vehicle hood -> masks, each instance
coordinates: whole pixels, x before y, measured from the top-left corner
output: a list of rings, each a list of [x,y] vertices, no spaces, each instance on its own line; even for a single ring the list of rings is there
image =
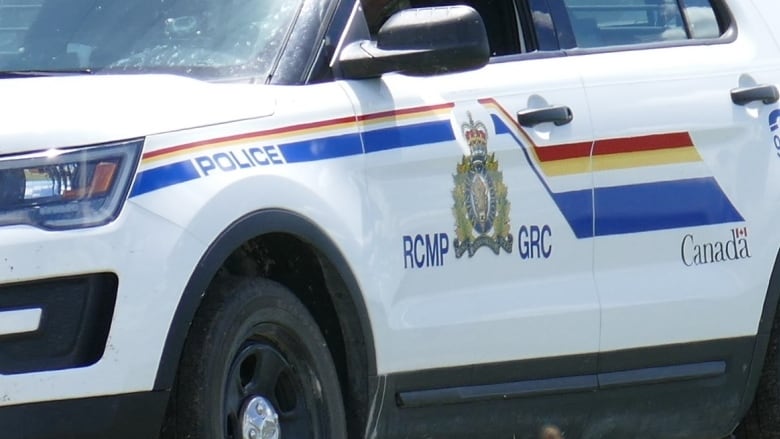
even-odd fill
[[[216,84],[170,75],[122,75],[116,76],[85,75],[69,76],[2,79],[0,83],[0,155],[42,150],[61,147],[89,145],[141,137],[149,135],[271,115],[275,108],[275,101],[265,86],[246,84]]]

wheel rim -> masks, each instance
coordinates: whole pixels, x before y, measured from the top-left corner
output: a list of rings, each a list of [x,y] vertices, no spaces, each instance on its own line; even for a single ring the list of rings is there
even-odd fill
[[[231,365],[227,378],[224,402],[225,424],[225,437],[229,439],[276,439],[294,437],[315,437],[312,420],[312,415],[307,403],[313,395],[312,386],[304,386],[294,368],[274,345],[265,340],[248,340],[239,351]]]
[[[266,399],[260,396],[256,396],[249,399],[245,404],[242,410],[240,419],[242,431],[242,438],[257,439],[279,439],[281,434],[278,415],[272,404]]]

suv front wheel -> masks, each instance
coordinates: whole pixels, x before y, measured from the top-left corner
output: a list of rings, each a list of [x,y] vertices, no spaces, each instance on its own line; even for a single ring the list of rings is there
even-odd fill
[[[269,280],[227,277],[217,280],[206,296],[194,320],[184,348],[170,412],[173,417],[167,425],[173,426],[176,438],[201,439],[235,439],[346,438],[345,416],[337,373],[325,340],[313,318],[302,303],[285,287]]]

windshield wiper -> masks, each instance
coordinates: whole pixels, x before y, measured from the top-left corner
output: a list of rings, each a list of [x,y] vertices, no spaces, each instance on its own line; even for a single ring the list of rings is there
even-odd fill
[[[67,76],[93,74],[94,70],[87,68],[82,69],[69,69],[47,70],[20,70],[0,71],[0,78],[31,77]]]

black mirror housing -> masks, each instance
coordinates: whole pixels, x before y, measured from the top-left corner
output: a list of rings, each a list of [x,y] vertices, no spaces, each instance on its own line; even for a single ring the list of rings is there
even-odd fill
[[[428,75],[476,69],[486,65],[491,55],[486,31],[481,16],[473,8],[466,6],[446,6],[403,10],[391,16],[378,32],[376,41],[357,41],[344,48],[339,59],[339,64],[343,77],[352,79],[376,77],[388,72],[399,72],[411,75]]]

